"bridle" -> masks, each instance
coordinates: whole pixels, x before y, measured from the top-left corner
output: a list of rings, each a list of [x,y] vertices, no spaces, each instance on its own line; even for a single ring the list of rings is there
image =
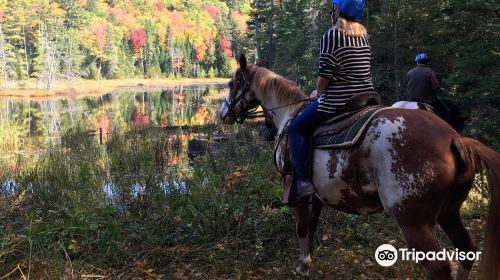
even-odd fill
[[[251,90],[250,81],[242,73],[243,79],[243,85],[242,92],[240,95],[232,97],[229,102],[225,97],[224,102],[228,109],[228,115],[235,118],[236,122],[241,124],[245,119],[250,118],[268,117],[268,113],[273,111],[279,109],[300,103],[306,102],[311,100],[311,98],[307,98],[288,104],[269,109],[264,109],[261,111],[256,112],[257,108],[260,104],[260,102],[256,100],[254,101],[247,101],[245,98],[246,94]],[[240,100],[242,103],[242,109],[239,113],[235,113],[233,109]],[[230,83],[230,88],[231,86],[232,80]],[[240,81],[237,81],[238,84]]]
[[[246,76],[242,74],[243,78],[243,87],[240,95],[230,95],[230,101],[228,102],[227,98],[224,98],[224,103],[228,109],[228,116],[234,117],[237,123],[242,123],[247,118],[249,113],[254,112],[257,108],[260,102],[256,101],[250,101],[250,102],[245,99],[246,94],[249,92],[251,87],[250,82],[246,77]],[[242,110],[238,113],[234,112],[234,107],[241,101],[242,103]],[[230,83],[230,89],[232,86],[232,80]],[[240,83],[240,80],[235,82]]]

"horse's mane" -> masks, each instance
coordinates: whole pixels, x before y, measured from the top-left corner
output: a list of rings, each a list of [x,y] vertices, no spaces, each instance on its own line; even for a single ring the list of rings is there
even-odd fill
[[[290,109],[294,111],[303,106],[303,103],[293,104],[307,98],[308,96],[298,88],[298,86],[293,82],[268,69],[254,65],[248,65],[247,70],[252,84],[260,93],[262,98],[268,99],[274,96],[279,104],[287,105],[290,104]]]

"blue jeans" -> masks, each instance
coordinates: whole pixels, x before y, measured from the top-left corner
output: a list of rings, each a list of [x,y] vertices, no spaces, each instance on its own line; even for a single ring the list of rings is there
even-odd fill
[[[288,128],[288,132],[295,172],[295,177],[298,182],[311,179],[310,172],[311,172],[310,168],[305,167],[310,153],[312,136],[315,129],[325,121],[335,115],[318,111],[319,102],[316,100],[307,106],[290,124]]]

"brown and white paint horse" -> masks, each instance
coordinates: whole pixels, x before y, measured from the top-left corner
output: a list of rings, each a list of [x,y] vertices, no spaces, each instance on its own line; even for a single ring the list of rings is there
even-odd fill
[[[313,153],[313,181],[317,190],[317,197],[309,204],[293,205],[300,248],[299,264],[294,271],[305,274],[312,264],[313,236],[321,211],[322,202],[341,211],[358,214],[370,214],[384,211],[393,217],[400,227],[409,247],[424,252],[439,251],[440,247],[432,231],[437,223],[441,226],[456,248],[462,251],[477,251],[477,246],[462,223],[459,211],[473,184],[475,173],[485,171],[488,178],[490,193],[489,214],[482,256],[482,277],[489,280],[500,279],[500,155],[480,142],[461,136],[445,122],[431,113],[418,110],[392,109],[379,112],[371,122],[364,138],[358,146],[345,149],[315,149]],[[230,89],[220,109],[220,117],[224,123],[229,124],[244,120],[244,113],[260,105],[269,112],[278,134],[282,133],[290,119],[294,117],[302,105],[300,101],[308,98],[294,83],[264,68],[254,65],[248,65],[243,55],[240,59],[240,67],[234,74],[229,84]],[[430,279],[451,279],[451,269],[448,261],[423,261],[424,266]],[[474,261],[461,261],[455,279],[467,279]]]

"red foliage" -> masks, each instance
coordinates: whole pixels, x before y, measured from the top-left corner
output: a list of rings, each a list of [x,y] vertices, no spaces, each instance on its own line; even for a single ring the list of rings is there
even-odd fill
[[[140,28],[131,33],[130,38],[132,47],[134,51],[138,51],[142,49],[146,44],[146,33],[144,29]]]
[[[107,26],[104,24],[97,24],[92,26],[90,32],[94,35],[94,39],[97,47],[100,52],[103,52],[106,45],[107,35]]]
[[[3,22],[5,20],[4,16],[4,12],[0,10],[0,22]]]
[[[228,57],[233,57],[233,54],[231,48],[231,44],[230,40],[224,37],[222,39],[221,37],[219,44],[223,53]]]
[[[161,2],[157,2],[152,5],[160,12],[164,12],[165,11],[165,7],[164,4],[161,3]]]
[[[212,5],[209,5],[205,7],[205,11],[214,19],[216,19],[220,16],[220,12],[218,8]]]
[[[29,9],[31,12],[35,12],[38,11],[38,10],[40,6],[39,4],[35,3],[34,3],[30,5]]]
[[[142,129],[146,127],[149,123],[149,119],[148,115],[141,111],[136,109],[134,112],[133,117],[133,124],[136,129]]]

